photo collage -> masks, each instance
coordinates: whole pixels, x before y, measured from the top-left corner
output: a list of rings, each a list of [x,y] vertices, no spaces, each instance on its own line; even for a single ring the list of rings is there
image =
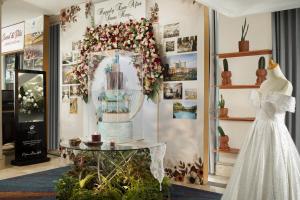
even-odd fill
[[[74,69],[80,61],[80,53],[79,51],[81,43],[80,41],[75,41],[77,42],[72,42],[72,51],[63,54],[62,63],[62,86],[61,90],[62,94],[62,103],[65,104],[69,104],[69,113],[72,114],[77,114],[78,112],[78,103],[79,93],[78,95],[79,87],[79,83],[76,79],[73,73],[72,73]]]
[[[173,100],[173,119],[188,119],[193,120],[197,119],[197,89],[186,86],[185,81],[197,81],[197,36],[181,36],[180,32],[180,23],[175,23],[171,24],[164,25],[163,35],[165,47],[164,45],[165,56],[162,60],[164,68],[163,100]]]

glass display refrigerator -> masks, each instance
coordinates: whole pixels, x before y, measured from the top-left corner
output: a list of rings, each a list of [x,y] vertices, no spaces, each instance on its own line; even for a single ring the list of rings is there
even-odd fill
[[[23,52],[18,52],[20,53],[16,53],[8,54],[4,55],[4,64],[3,69],[4,69],[2,78],[3,82],[2,95],[2,121],[3,145],[5,144],[14,142],[15,134],[15,128],[14,107],[14,94],[15,74],[15,70],[18,69],[22,69],[23,65]]]
[[[14,90],[15,76],[15,70],[24,68],[23,67],[23,53],[16,53],[12,54],[9,54],[5,55],[4,60],[4,87],[6,87],[2,89],[9,90]]]

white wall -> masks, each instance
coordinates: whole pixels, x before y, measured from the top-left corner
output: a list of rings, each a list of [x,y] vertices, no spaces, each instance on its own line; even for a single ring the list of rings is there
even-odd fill
[[[162,100],[160,106],[159,114],[160,118],[159,123],[159,140],[167,143],[166,160],[166,165],[173,167],[174,165],[178,164],[179,161],[190,162],[200,157],[203,157],[203,131],[204,109],[204,24],[203,7],[197,4],[193,4],[191,1],[179,0],[166,1],[164,0],[157,0],[161,12],[159,14],[160,24],[160,31],[163,31],[163,25],[179,22],[180,24],[180,37],[198,35],[197,58],[197,81],[179,81],[183,83],[183,99],[184,97],[184,90],[190,88],[196,88],[197,90],[198,99],[196,100],[198,109],[197,112],[197,120],[183,119],[173,119],[173,103],[178,100]],[[162,40],[162,44],[164,44],[165,40]],[[173,81],[169,83],[174,83]]]
[[[180,22],[181,29],[180,37],[198,35],[198,81],[184,81],[184,87],[189,88],[198,88],[198,120],[179,120],[173,119],[173,101],[162,101],[159,106],[160,110],[158,114],[158,105],[145,99],[144,105],[139,115],[142,120],[140,126],[142,128],[134,131],[141,132],[146,141],[161,141],[167,143],[167,147],[166,160],[168,164],[176,164],[180,160],[187,162],[191,162],[199,156],[203,157],[202,153],[203,143],[203,105],[204,100],[203,93],[203,76],[204,72],[203,67],[204,63],[203,59],[204,53],[204,39],[203,9],[197,4],[193,5],[192,1],[180,0],[157,0],[160,10],[159,14],[160,24],[154,24],[157,42],[162,42],[163,25],[173,23]],[[68,108],[69,104],[61,102],[60,127],[61,138],[66,139],[73,137],[81,137],[91,135],[88,131],[88,115],[95,114],[86,112],[87,108],[84,102],[80,100],[79,104],[78,115],[68,114]],[[83,34],[88,23],[85,19],[84,12],[81,12],[77,23],[71,25],[66,32],[61,32],[61,53],[70,52],[72,42],[83,38]],[[149,12],[150,6],[154,4],[154,0],[147,0],[147,11]],[[158,122],[159,124],[159,136],[157,134]]]
[[[44,14],[47,14],[47,12],[41,9],[23,1],[19,0],[8,0],[3,3],[2,8],[2,18],[1,16],[2,22],[2,27],[8,26],[22,21],[40,16]]]
[[[247,16],[247,22],[250,24],[248,34],[246,39],[250,41],[250,50],[268,49],[272,49],[271,17],[270,13],[262,14]],[[241,32],[241,27],[244,21],[244,17],[236,18],[232,18],[219,15],[219,33],[218,38],[219,44],[218,53],[234,52],[238,52],[238,41],[240,40]],[[255,111],[249,99],[249,96],[251,89],[238,90],[234,89],[230,90],[219,90],[224,96],[226,103],[226,105],[229,109],[229,116],[244,117],[255,117]],[[251,57],[228,58],[229,68],[232,72],[232,78],[233,84],[255,84],[256,78],[255,74],[258,64],[258,60],[260,56],[249,56]],[[220,121],[220,125],[223,127],[225,132],[229,135],[230,139],[229,143],[232,148],[239,148],[242,146],[244,139],[248,132],[252,123],[246,122],[238,122]],[[223,70],[222,58],[219,61],[219,67]],[[268,62],[268,56],[266,56],[266,65]]]

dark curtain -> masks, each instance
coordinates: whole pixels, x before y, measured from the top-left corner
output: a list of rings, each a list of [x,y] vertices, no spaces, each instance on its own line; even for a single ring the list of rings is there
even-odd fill
[[[60,48],[60,28],[59,24],[55,25],[50,26],[49,51],[50,52],[49,67],[50,74],[49,79],[49,96],[48,100],[49,104],[48,105],[49,115],[48,120],[49,118],[48,125],[49,123],[48,130],[48,149],[53,150],[54,150],[58,149],[59,143],[59,133],[58,128],[59,114],[59,68],[60,60],[59,62]]]
[[[288,80],[290,80],[294,87],[293,92],[293,96],[296,97],[296,111],[294,114],[290,113],[287,113],[286,120],[286,124],[297,147],[300,153],[300,7],[299,9],[295,9],[277,12],[272,14],[272,24],[273,46],[273,56],[275,61],[280,64],[282,70]]]
[[[209,130],[210,135],[209,140],[209,153],[209,173],[214,174],[215,172],[215,168],[217,161],[217,157],[215,151],[214,153],[214,149],[216,149],[218,145],[217,138],[217,133],[216,131],[217,123],[215,119],[217,118],[217,98],[218,100],[217,93],[217,88],[213,86],[217,85],[217,79],[218,73],[217,75],[218,60],[216,56],[217,52],[216,52],[218,41],[217,42],[218,26],[218,15],[215,11],[211,10],[210,10],[209,14],[210,22],[209,26],[210,30],[210,69],[210,97],[209,95],[210,102],[210,106],[209,104],[210,110],[210,117],[209,126],[210,132]]]

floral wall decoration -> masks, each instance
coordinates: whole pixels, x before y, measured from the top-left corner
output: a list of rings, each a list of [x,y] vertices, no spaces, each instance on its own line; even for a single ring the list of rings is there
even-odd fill
[[[159,92],[162,80],[163,79],[162,74],[163,68],[156,44],[153,31],[152,21],[143,18],[139,21],[135,21],[131,20],[126,23],[120,23],[116,25],[100,25],[94,28],[92,27],[88,27],[85,34],[80,51],[81,55],[81,59],[80,63],[73,72],[80,84],[79,89],[79,95],[83,97],[84,101],[87,102],[88,98],[88,80],[89,72],[93,72],[98,65],[89,65],[89,57],[90,53],[118,49],[120,50],[131,51],[141,55],[143,59],[142,65],[138,62],[134,62],[134,65],[138,72],[138,76],[141,84],[143,86],[144,94],[149,98],[153,100]]]
[[[158,11],[159,13],[159,8],[157,3],[156,2],[152,8],[151,6],[150,13],[150,17],[151,21],[156,22],[160,21],[159,20],[159,16]]]
[[[85,15],[87,19],[89,17],[87,16],[92,16],[92,8],[93,4],[91,0],[87,0],[87,2],[85,4]]]
[[[197,161],[193,163],[186,163],[182,161],[178,162],[180,163],[172,169],[170,168],[166,168],[165,171],[166,174],[169,178],[179,182],[184,182],[186,179],[189,183],[194,184],[203,184],[203,162],[201,158],[199,158],[198,161]]]
[[[67,8],[61,9],[60,14],[60,22],[62,30],[65,31],[66,29],[66,25],[67,27],[68,23],[72,23],[73,21],[73,23],[77,22],[77,14],[80,10],[80,7],[77,5],[72,5],[72,6]]]

